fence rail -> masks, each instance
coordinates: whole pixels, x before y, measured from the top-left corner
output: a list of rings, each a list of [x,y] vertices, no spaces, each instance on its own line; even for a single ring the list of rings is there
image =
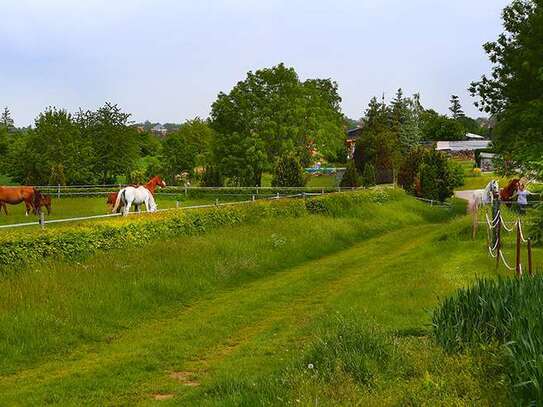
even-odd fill
[[[259,197],[253,194],[250,200],[227,202],[219,202],[217,199],[215,203],[208,204],[185,206],[178,206],[170,208],[158,209],[154,212],[128,212],[131,216],[138,214],[140,215],[145,214],[178,210],[186,210],[208,208],[218,207],[223,206],[242,205],[253,203],[257,201],[282,199],[321,195],[321,193],[304,193],[283,195],[277,194],[265,196],[260,195]],[[20,223],[16,224],[0,225],[0,229],[5,229],[39,225],[43,228],[48,224],[72,222],[99,219],[115,217],[118,217],[122,215],[121,213],[115,213],[96,215],[82,216],[70,218],[63,218],[59,219],[45,220],[43,213],[42,213],[37,221]]]

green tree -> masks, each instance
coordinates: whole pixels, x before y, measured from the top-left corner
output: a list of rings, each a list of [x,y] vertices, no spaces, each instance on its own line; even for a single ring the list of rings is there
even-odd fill
[[[460,121],[441,115],[433,110],[429,109],[421,113],[421,126],[423,138],[427,140],[439,141],[454,140],[462,140],[465,136],[465,129]]]
[[[450,101],[451,105],[449,108],[452,118],[456,120],[460,118],[465,117],[465,115],[462,109],[459,97],[456,95],[452,95]]]
[[[207,122],[197,118],[196,119],[187,121],[175,132],[168,135],[164,140],[162,145],[163,172],[169,182],[174,181],[176,175],[184,171],[193,174],[195,166],[200,166],[204,167],[210,162],[211,144],[214,136],[213,131]]]
[[[91,146],[83,140],[78,127],[69,113],[62,109],[48,108],[38,116],[35,122],[35,129],[13,138],[8,160],[10,169],[9,174],[19,182],[33,184],[46,184],[50,182],[75,184],[91,182],[94,178],[92,167],[93,154]]]
[[[511,4],[502,12],[504,31],[496,41],[484,44],[484,48],[493,66],[490,76],[483,75],[481,80],[472,83],[470,89],[473,95],[480,97],[476,105],[483,111],[492,115],[497,121],[493,136],[493,144],[498,152],[504,157],[508,156],[514,159],[513,163],[525,169],[538,171],[542,175],[543,171],[542,155],[543,151],[543,2],[539,0],[513,0]]]
[[[357,169],[353,160],[349,160],[347,164],[346,170],[340,182],[340,187],[359,187],[362,185],[362,181]]]
[[[407,193],[416,194],[417,190],[417,181],[419,172],[419,168],[425,154],[426,149],[422,147],[412,149],[408,154],[407,153],[404,157],[398,173],[398,183]]]
[[[362,186],[367,187],[373,186],[376,185],[376,176],[374,166],[370,163],[366,163],[361,178]]]
[[[418,178],[420,182],[420,193],[423,198],[437,200],[442,202],[446,199],[452,196],[455,185],[457,181],[451,173],[447,157],[443,153],[433,150],[427,150],[423,157],[422,161],[419,168]]]
[[[277,157],[292,153],[299,157],[304,166],[309,164],[312,151],[316,150],[323,155],[335,154],[346,138],[342,126],[343,117],[340,111],[340,98],[337,91],[337,83],[327,79],[312,79],[302,82],[294,69],[280,64],[274,67],[251,72],[227,94],[221,92],[213,104],[211,114],[213,128],[216,132],[214,156],[222,174],[237,183],[248,183],[247,185],[260,185],[262,169],[271,169]],[[241,145],[251,150],[251,155],[240,148]],[[231,145],[234,140],[238,146]]]
[[[119,106],[108,102],[96,111],[80,111],[75,118],[84,139],[90,141],[94,157],[94,171],[99,175],[102,182],[107,183],[116,182],[117,176],[124,175],[128,176],[135,168],[140,150],[140,146],[136,129],[130,126],[130,114],[124,113]]]
[[[301,187],[305,185],[305,182],[303,169],[297,157],[293,154],[290,154],[278,159],[274,169],[272,184],[273,187]]]
[[[14,122],[11,116],[10,110],[6,107],[5,107],[0,117],[0,126],[1,126],[5,127],[8,131],[14,127]]]

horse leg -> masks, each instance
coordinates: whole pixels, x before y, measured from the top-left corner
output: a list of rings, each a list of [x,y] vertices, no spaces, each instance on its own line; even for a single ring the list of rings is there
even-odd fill
[[[123,209],[123,216],[127,216],[129,213],[130,207],[131,209],[132,201],[130,199],[126,199],[125,205]]]

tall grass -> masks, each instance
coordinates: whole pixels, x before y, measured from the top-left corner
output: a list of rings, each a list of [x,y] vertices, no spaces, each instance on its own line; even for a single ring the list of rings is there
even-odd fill
[[[275,206],[268,208],[277,211],[259,220],[252,218],[248,224],[224,226],[207,230],[204,235],[170,237],[166,240],[128,249],[111,251],[87,260],[69,258],[64,261],[33,262],[4,274],[0,282],[0,355],[0,372],[8,372],[55,354],[61,354],[79,345],[90,342],[100,342],[126,327],[155,313],[164,312],[170,307],[189,303],[197,298],[228,288],[232,288],[275,272],[348,247],[357,242],[408,225],[417,225],[425,222],[424,217],[434,217],[433,213],[441,211],[406,198],[379,204],[369,202],[352,205],[355,216],[338,217],[317,215],[271,219],[274,213],[280,214]],[[417,208],[415,212],[405,210],[406,203]]]
[[[456,294],[444,300],[433,316],[434,333],[437,340],[447,351],[454,352],[476,347],[495,344],[502,345],[505,351],[506,370],[517,398],[525,404],[543,404],[543,294],[543,276],[538,275],[532,278],[501,278],[494,280],[481,279],[471,287],[459,290]]]

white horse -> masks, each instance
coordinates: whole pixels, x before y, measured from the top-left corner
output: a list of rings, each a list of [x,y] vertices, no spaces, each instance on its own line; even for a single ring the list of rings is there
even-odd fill
[[[496,196],[499,196],[500,188],[497,180],[491,180],[487,185],[484,190],[477,190],[473,191],[472,197],[469,202],[468,206],[468,210],[471,214],[481,206],[491,204],[493,203]]]
[[[140,205],[145,204],[147,212],[155,212],[157,209],[157,205],[151,192],[143,186],[136,187],[128,186],[119,191],[115,204],[112,210],[114,214],[122,203],[123,208],[122,209],[123,216],[128,215],[131,205],[134,204],[137,212],[140,212]]]

